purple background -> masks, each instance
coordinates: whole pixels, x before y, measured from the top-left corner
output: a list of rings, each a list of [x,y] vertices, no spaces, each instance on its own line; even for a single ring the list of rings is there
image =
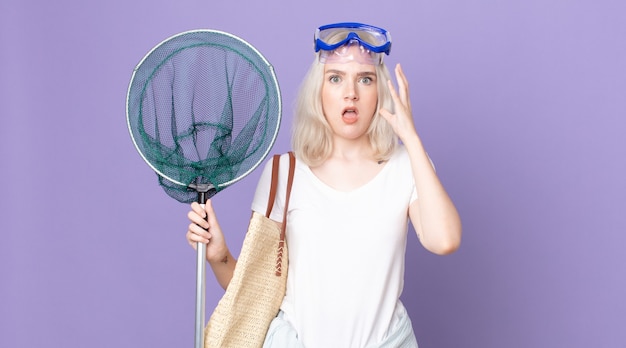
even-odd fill
[[[189,347],[193,345],[195,254],[185,242],[187,206],[168,198],[134,148],[125,123],[125,96],[133,68],[152,47],[167,37],[186,30],[205,28],[230,32],[252,43],[275,66],[283,94],[284,120],[274,152],[288,151],[294,95],[310,62],[313,30],[321,24],[346,20],[368,22],[389,29],[395,42],[389,66],[401,61],[410,81],[416,124],[443,181],[463,217],[464,237],[462,248],[449,258],[428,254],[410,233],[404,299],[411,315],[421,348],[470,347],[626,347],[625,204],[626,184],[626,4],[621,0],[406,1],[282,0],[254,1],[77,1],[3,1],[0,5],[0,232],[0,347]],[[250,203],[260,171],[217,195],[214,203],[235,255],[247,226]],[[222,293],[211,274],[207,276],[207,318]]]

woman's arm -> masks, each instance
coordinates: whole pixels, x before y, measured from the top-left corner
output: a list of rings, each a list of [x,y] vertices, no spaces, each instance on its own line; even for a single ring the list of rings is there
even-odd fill
[[[409,215],[416,232],[423,246],[431,252],[442,255],[449,254],[457,250],[460,246],[462,230],[460,218],[455,206],[440,181],[418,137],[404,143],[409,155],[418,197],[409,207]]]
[[[423,246],[431,252],[442,255],[452,253],[460,246],[462,230],[460,218],[455,206],[442,185],[433,167],[414,126],[410,103],[408,83],[399,63],[395,70],[398,86],[397,93],[390,80],[388,84],[395,106],[395,115],[386,110],[380,110],[381,115],[389,122],[398,136],[405,146],[409,155],[413,176],[415,182],[418,198],[409,207],[409,216]]]

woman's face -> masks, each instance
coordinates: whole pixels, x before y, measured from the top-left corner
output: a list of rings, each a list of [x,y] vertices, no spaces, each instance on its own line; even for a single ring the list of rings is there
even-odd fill
[[[333,135],[352,140],[357,139],[365,135],[375,114],[378,100],[376,67],[368,64],[361,64],[353,60],[347,62],[335,63],[326,63],[324,67],[324,81],[322,87],[322,105],[325,116],[333,131]],[[357,46],[351,49],[359,50]]]

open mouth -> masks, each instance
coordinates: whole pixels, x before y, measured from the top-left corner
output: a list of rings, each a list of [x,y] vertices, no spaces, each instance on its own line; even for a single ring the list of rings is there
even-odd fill
[[[351,124],[355,123],[358,119],[358,112],[357,108],[349,107],[345,109],[344,110],[342,114],[342,119],[344,123]]]

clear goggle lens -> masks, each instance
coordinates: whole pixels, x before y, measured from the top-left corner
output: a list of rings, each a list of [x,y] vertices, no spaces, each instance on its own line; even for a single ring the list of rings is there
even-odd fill
[[[361,64],[378,65],[382,63],[383,55],[382,53],[373,52],[366,48],[357,41],[353,40],[331,51],[323,50],[319,51],[319,62],[323,64],[331,63],[345,63],[351,61],[355,61]]]

